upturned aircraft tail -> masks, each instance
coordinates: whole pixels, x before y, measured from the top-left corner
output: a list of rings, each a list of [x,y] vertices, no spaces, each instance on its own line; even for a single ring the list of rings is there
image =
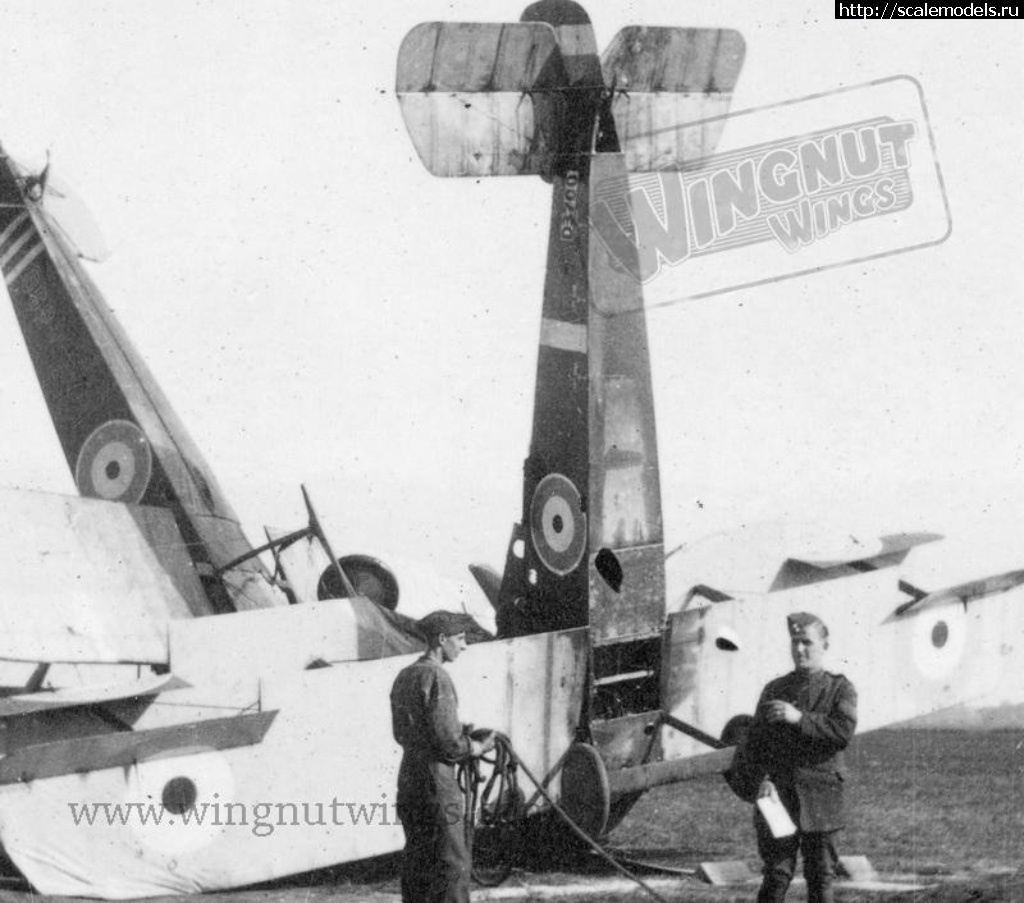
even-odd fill
[[[251,548],[210,470],[148,370],[78,260],[79,253],[69,235],[47,210],[47,175],[29,176],[0,149],[0,267],[57,434],[78,489],[83,496],[170,508],[201,579],[207,597],[196,605],[195,615],[280,604],[256,559],[222,575],[217,569]]]
[[[628,175],[685,165],[712,152],[742,63],[743,40],[735,31],[634,27],[621,30],[600,56],[586,11],[569,0],[543,0],[528,7],[518,24],[427,23],[412,29],[401,47],[398,68],[398,96],[407,128],[424,166],[439,176],[540,175],[553,186],[531,445],[524,467],[522,518],[513,533],[497,602],[500,637],[589,626],[592,645],[592,692],[585,724],[600,747],[618,746],[634,762],[653,741],[641,730],[660,705],[665,618],[665,581],[662,514],[647,327],[637,259],[646,250],[635,236],[616,236],[613,248],[598,226],[609,205],[630,203]]]

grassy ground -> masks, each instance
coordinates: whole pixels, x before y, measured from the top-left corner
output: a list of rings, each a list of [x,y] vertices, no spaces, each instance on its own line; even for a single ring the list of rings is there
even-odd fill
[[[982,733],[949,730],[911,731],[883,731],[856,739],[850,750],[849,824],[841,843],[841,853],[867,855],[881,874],[924,874],[940,882],[938,887],[913,894],[886,895],[888,903],[1024,903],[1024,730]],[[655,789],[640,800],[609,840],[617,847],[663,851],[692,865],[704,860],[743,859],[756,866],[750,807],[733,797],[719,777]],[[268,887],[215,895],[220,903],[307,903],[335,898],[372,903],[394,903],[398,890],[398,856],[285,880]],[[544,899],[540,886],[573,883],[612,873],[601,865],[583,864],[571,874],[537,866],[515,870],[502,889],[525,888],[523,899]],[[751,887],[714,888],[691,881],[653,879],[663,899],[691,903],[736,903],[754,898]],[[880,895],[846,888],[837,893],[837,903],[877,903]],[[0,903],[29,903],[41,898],[16,887],[0,890]],[[648,899],[641,890],[585,897],[588,903]],[[793,888],[790,900],[806,899],[801,888]],[[584,897],[558,898],[569,903]]]
[[[867,855],[881,873],[953,873],[1020,867],[1024,861],[1024,731],[969,732],[948,730],[922,731],[880,731],[855,740],[847,754],[851,774],[848,786],[848,828],[842,836],[840,852]],[[720,778],[715,777],[656,789],[643,798],[612,836],[613,842],[626,847],[677,849],[696,859],[739,858],[756,862],[749,807],[732,796]]]

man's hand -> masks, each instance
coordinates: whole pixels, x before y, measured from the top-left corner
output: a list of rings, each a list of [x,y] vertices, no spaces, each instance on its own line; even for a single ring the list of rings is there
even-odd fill
[[[475,739],[471,739],[471,756],[478,757],[493,749],[495,745],[495,731],[478,731],[473,731]]]
[[[802,715],[801,711],[791,704],[787,702],[779,700],[771,700],[766,705],[766,717],[769,723],[786,723],[795,725],[800,722]]]
[[[765,778],[760,785],[758,793],[758,798],[776,796],[777,792],[775,787],[771,780]]]

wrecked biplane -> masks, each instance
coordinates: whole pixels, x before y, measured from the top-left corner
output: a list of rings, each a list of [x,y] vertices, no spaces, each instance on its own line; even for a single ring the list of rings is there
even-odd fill
[[[400,752],[391,737],[387,690],[418,645],[385,568],[362,557],[336,558],[311,506],[309,526],[253,548],[202,458],[77,259],[88,250],[51,213],[50,186],[0,154],[0,266],[80,499],[10,491],[3,494],[5,545],[21,550],[2,590],[0,657],[32,672],[0,697],[0,844],[16,866],[41,893],[119,899],[230,888],[401,849],[403,836],[392,803]],[[454,667],[466,718],[507,733],[517,753],[590,834],[601,835],[647,787],[725,769],[736,732],[765,678],[786,669],[784,642],[760,642],[794,609],[815,608],[828,620],[863,701],[865,730],[984,694],[1010,666],[1012,649],[979,665],[966,652],[976,644],[999,643],[1022,572],[1010,572],[937,591],[898,579],[898,566],[931,534],[899,535],[831,554],[786,558],[762,591],[746,599],[698,569],[681,594],[667,589],[652,389],[641,288],[590,231],[595,187],[604,180],[689,162],[713,150],[745,51],[737,32],[710,29],[626,27],[599,56],[588,18],[576,3],[535,3],[514,25],[427,23],[411,30],[399,53],[397,88],[403,119],[425,167],[442,176],[538,175],[553,186],[531,446],[524,466],[523,507],[502,574],[474,569],[497,611],[498,637],[471,646]],[[59,669],[71,666],[81,680],[62,682]]]

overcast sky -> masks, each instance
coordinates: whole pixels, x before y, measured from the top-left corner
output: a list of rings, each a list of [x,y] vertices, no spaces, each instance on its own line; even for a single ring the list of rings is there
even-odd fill
[[[510,528],[520,512],[520,470],[528,445],[550,188],[535,177],[442,181],[425,172],[405,133],[393,91],[396,50],[408,29],[428,19],[515,21],[519,3],[178,2],[9,2],[0,3],[0,142],[22,160],[42,162],[49,147],[55,173],[87,200],[114,254],[91,271],[211,465],[255,542],[264,523],[293,528],[302,522],[299,482],[310,485],[341,550],[427,555],[452,574],[474,559],[501,565]],[[888,530],[927,527],[952,534],[987,527],[1019,546],[1018,512],[1024,511],[1024,350],[1021,156],[1024,140],[1022,27],[1015,22],[834,22],[830,4],[729,2],[690,4],[636,1],[590,7],[601,47],[625,24],[727,26],[744,33],[748,53],[732,109],[754,108],[896,75],[911,75],[923,90],[951,212],[952,236],[939,246],[658,309],[649,314],[668,544],[764,518],[826,518]],[[59,492],[74,491],[8,303],[0,306],[0,483]]]

